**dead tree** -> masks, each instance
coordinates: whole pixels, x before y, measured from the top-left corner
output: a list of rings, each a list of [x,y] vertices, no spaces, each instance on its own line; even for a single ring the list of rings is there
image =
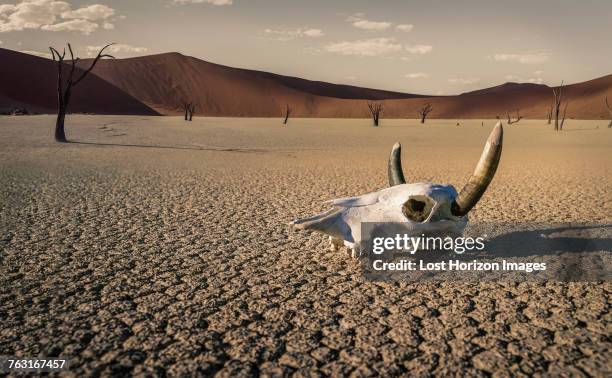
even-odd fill
[[[433,109],[432,105],[429,103],[428,103],[425,105],[419,110],[418,114],[420,115],[421,119],[421,123],[425,123],[425,120],[427,116]]]
[[[565,111],[567,108],[567,102],[565,105],[564,109],[563,117],[560,124],[560,117],[559,119],[560,114],[563,97],[563,82],[562,80],[560,87],[552,89],[554,102],[553,103],[553,115],[555,120],[555,124],[554,129],[556,131],[562,130],[563,124],[565,120]]]
[[[550,125],[552,120],[553,110],[553,106],[552,104],[547,114],[547,124],[549,124]]]
[[[287,103],[286,107],[284,120],[283,123],[285,126],[288,122],[289,117],[292,111],[292,110]]]
[[[516,120],[512,120],[509,112],[507,110],[507,124],[510,125],[516,123],[517,123],[524,117],[520,116],[519,110],[517,108],[517,116]]]
[[[65,47],[61,54],[54,47],[49,47],[52,54],[53,61],[57,63],[58,72],[57,87],[58,111],[55,129],[55,140],[59,142],[67,142],[64,125],[65,123],[65,118],[72,93],[73,88],[81,82],[93,69],[99,60],[103,58],[114,58],[113,56],[103,53],[105,49],[113,44],[108,44],[101,49],[93,60],[88,69],[84,71],[79,70],[78,76],[75,80],[74,75],[80,58],[75,58],[70,43],[67,44],[70,55],[70,65],[67,78],[64,80],[64,61],[66,53]]]
[[[379,124],[380,115],[383,109],[383,104],[380,102],[368,102],[368,107],[370,111],[374,126],[378,128]]]
[[[608,101],[607,96],[606,96],[604,101],[607,109],[609,113],[611,119],[609,124],[608,127],[608,128],[612,128],[612,109],[609,104]]]
[[[183,101],[181,106],[184,112],[184,120],[187,121],[192,121],[193,116],[195,112],[196,106],[197,105],[191,102]]]

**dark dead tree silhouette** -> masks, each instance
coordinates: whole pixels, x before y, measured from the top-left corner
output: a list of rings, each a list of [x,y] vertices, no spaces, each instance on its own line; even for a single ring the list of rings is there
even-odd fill
[[[292,111],[288,104],[286,106],[284,119],[283,123],[285,126],[288,122],[288,120]]]
[[[612,109],[609,104],[608,101],[607,96],[606,96],[604,101],[607,109],[609,113],[611,119],[609,125],[608,123],[608,128],[612,128]]]
[[[189,110],[191,106],[191,103],[184,101],[183,101],[181,105],[182,108],[184,112],[184,120],[187,121],[188,121],[189,114]]]
[[[195,112],[196,106],[196,104],[191,102],[183,101],[182,100],[181,106],[184,112],[184,120],[187,121],[192,121],[193,116]]]
[[[380,115],[383,109],[383,104],[380,102],[368,102],[368,107],[370,111],[374,126],[377,127],[379,126]]]
[[[195,112],[196,106],[196,104],[192,102],[184,101],[183,101],[181,105],[182,108],[184,112],[184,120],[187,121],[192,121],[193,116]]]
[[[516,123],[517,123],[524,117],[520,116],[519,108],[518,110],[517,108],[517,118],[514,120],[512,120],[512,119],[509,112],[507,110],[507,124],[510,125]]]
[[[58,111],[55,129],[55,140],[59,142],[67,142],[65,131],[65,118],[72,93],[73,88],[81,82],[93,69],[99,60],[103,58],[115,58],[111,55],[107,54],[103,54],[104,50],[114,44],[109,44],[103,47],[98,53],[87,70],[83,71],[79,69],[79,73],[77,78],[74,77],[80,57],[75,58],[70,43],[67,44],[70,55],[70,64],[66,79],[64,79],[64,61],[66,54],[65,47],[61,54],[54,47],[49,47],[52,54],[53,61],[57,63],[58,72],[57,85]]]
[[[567,106],[567,102],[565,103],[564,110],[562,118],[560,123],[561,108],[563,99],[563,82],[562,80],[560,87],[552,89],[553,93],[553,115],[555,120],[554,131],[558,131],[562,130],[564,123],[566,114]]]
[[[426,103],[419,111],[418,114],[420,115],[421,119],[421,123],[425,123],[425,120],[429,113],[433,111],[433,108],[431,104],[430,103]]]

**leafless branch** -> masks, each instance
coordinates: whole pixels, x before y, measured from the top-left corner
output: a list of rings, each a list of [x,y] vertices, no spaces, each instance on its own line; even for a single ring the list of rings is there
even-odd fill
[[[517,123],[524,117],[520,116],[519,108],[518,110],[517,108],[517,118],[514,120],[512,120],[509,112],[507,112],[507,121],[508,125],[515,124],[513,123]]]

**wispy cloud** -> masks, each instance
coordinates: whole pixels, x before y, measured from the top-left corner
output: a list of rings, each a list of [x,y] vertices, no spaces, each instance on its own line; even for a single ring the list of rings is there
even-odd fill
[[[405,75],[404,76],[409,79],[414,79],[427,78],[431,76],[428,73],[418,72],[415,73],[409,73]]]
[[[432,51],[433,50],[433,46],[429,45],[425,45],[419,44],[417,45],[406,45],[405,48],[406,51],[411,54],[426,54]]]
[[[523,64],[540,64],[544,63],[548,61],[550,57],[550,53],[546,52],[540,52],[536,53],[519,54],[515,53],[497,53],[492,56],[495,61],[506,61],[517,62]]]
[[[475,84],[480,82],[480,78],[467,77],[469,78],[454,78],[448,79],[449,84],[468,85]]]
[[[407,32],[413,30],[414,26],[411,24],[400,24],[396,26],[396,30]]]
[[[304,37],[316,38],[324,36],[323,30],[312,28],[308,28],[304,28],[290,29],[272,29],[268,28],[263,31],[263,33],[266,37],[281,41],[288,41]]]
[[[146,53],[150,50],[145,47],[138,47],[127,44],[115,44],[108,47],[105,51],[111,54],[117,55],[118,54],[142,54]],[[104,46],[86,46],[85,50],[88,56],[93,56],[97,54]]]
[[[362,13],[357,13],[352,15],[347,18],[347,21],[351,23],[355,27],[360,29],[369,30],[375,30],[379,31],[388,29],[394,24],[387,21],[372,21],[364,18],[366,14]]]
[[[380,56],[387,55],[401,51],[402,51],[402,45],[398,43],[392,38],[371,38],[369,39],[365,39],[353,41],[348,41],[334,42],[327,44],[324,48],[326,51],[343,55],[372,56]]]
[[[30,29],[37,29],[51,31],[75,31],[86,35],[90,34],[99,28],[100,23],[109,24],[115,13],[114,9],[105,5],[99,4],[94,4],[79,8],[73,9],[70,3],[64,1],[46,0],[25,0],[18,3],[12,4],[4,4],[0,5],[0,32],[20,31]]]
[[[324,51],[346,55],[373,56],[389,56],[403,51],[412,54],[425,54],[433,50],[432,46],[426,45],[403,45],[394,38],[381,37],[379,38],[373,38],[349,41],[332,42],[324,46]],[[410,60],[406,57],[402,57],[401,60]]]
[[[504,78],[506,81],[511,82],[526,83],[543,84],[544,81],[542,77],[524,78],[514,75],[506,75]],[[542,73],[542,71],[535,71],[538,72]]]

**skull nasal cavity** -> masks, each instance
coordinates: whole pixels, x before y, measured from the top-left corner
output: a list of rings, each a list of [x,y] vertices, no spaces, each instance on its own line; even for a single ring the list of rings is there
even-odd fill
[[[411,209],[412,210],[418,212],[422,212],[424,209],[427,203],[413,199],[409,199],[408,203]]]

